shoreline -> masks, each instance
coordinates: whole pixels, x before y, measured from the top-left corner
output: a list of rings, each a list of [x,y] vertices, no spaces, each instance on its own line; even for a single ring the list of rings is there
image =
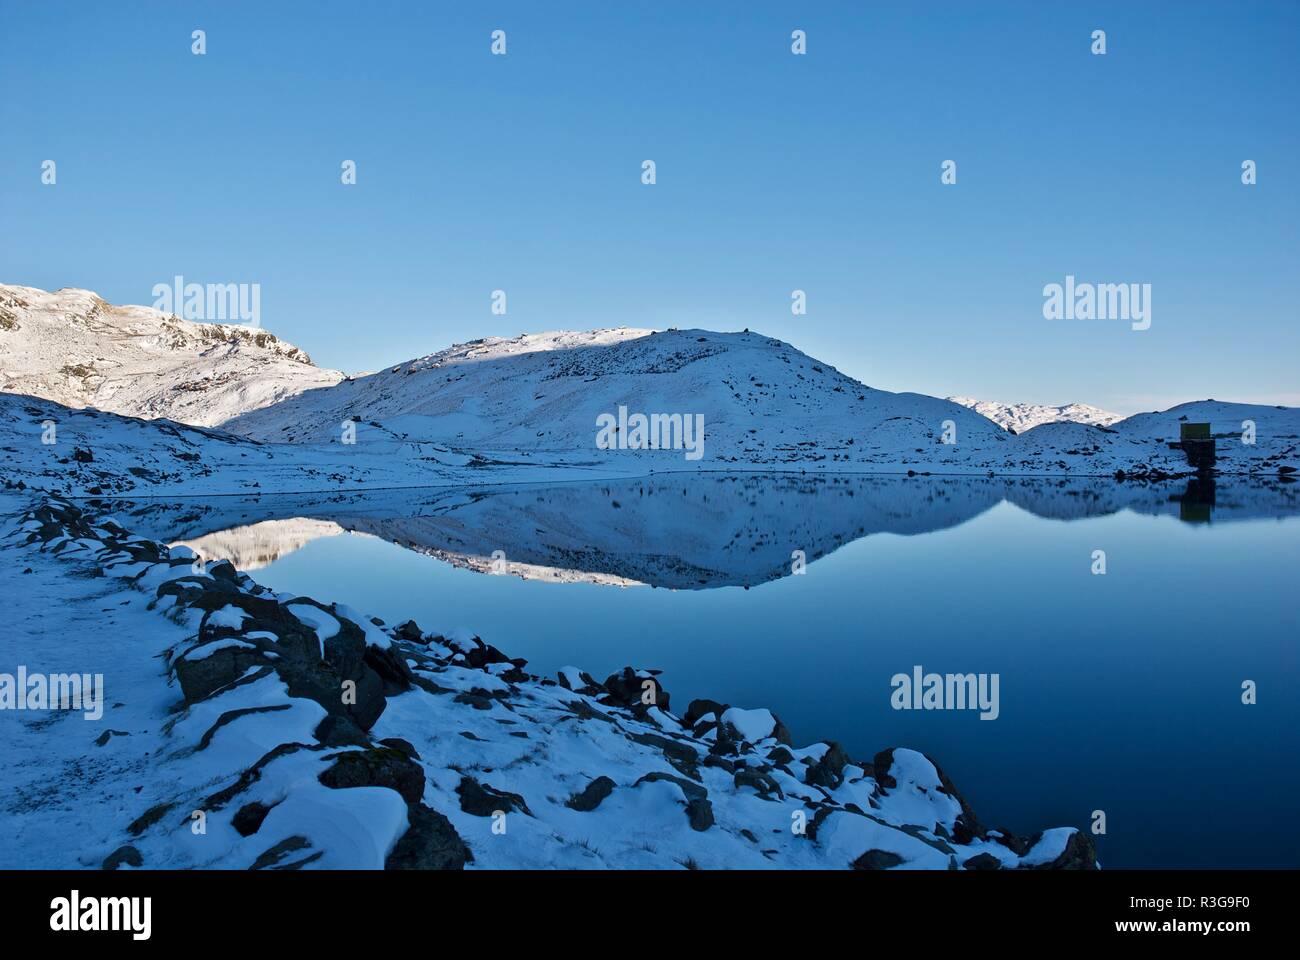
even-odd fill
[[[52,589],[94,582],[152,633],[126,638],[129,655],[103,637],[114,659],[161,710],[138,716],[147,729],[108,738],[109,744],[150,745],[168,784],[147,798],[119,797],[136,818],[117,817],[84,845],[114,862],[149,866],[481,867],[719,867],[1003,869],[1096,867],[1091,838],[1074,828],[1057,828],[1023,839],[985,828],[938,766],[926,756],[897,746],[856,762],[832,741],[798,747],[771,711],[696,700],[678,717],[655,672],[627,668],[602,682],[572,667],[552,679],[526,673],[525,664],[472,636],[429,636],[411,622],[385,626],[344,606],[273,594],[223,560],[195,573],[191,552],[147,540],[62,498],[48,497],[26,508],[6,534],[6,550],[41,568],[37,581]],[[202,812],[208,832],[190,837],[194,812]]]

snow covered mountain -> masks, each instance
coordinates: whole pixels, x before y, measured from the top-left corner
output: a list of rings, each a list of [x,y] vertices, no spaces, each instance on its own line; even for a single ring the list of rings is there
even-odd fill
[[[557,332],[478,340],[357,378],[315,368],[301,351],[261,331],[230,325],[192,324],[140,307],[113,308],[86,291],[0,287],[0,463],[9,482],[72,495],[215,493],[336,490],[443,483],[499,483],[640,476],[663,470],[776,470],[834,472],[1168,477],[1194,472],[1178,442],[1181,423],[1208,422],[1217,440],[1218,472],[1278,475],[1300,470],[1300,409],[1201,400],[1107,424],[1051,421],[1014,434],[962,402],[873,389],[781,341],[754,333],[614,328],[582,333]],[[1097,417],[1073,404],[1056,413]]]
[[[1092,425],[1108,426],[1121,421],[1124,417],[1087,404],[1074,403],[1058,406],[1022,403],[1016,404],[1006,404],[995,401],[984,401],[968,397],[952,396],[946,399],[973,410],[1004,428],[1018,434],[1045,423],[1070,422]]]
[[[678,330],[657,333],[623,328],[581,333],[551,333],[479,340],[324,389],[313,390],[233,419],[224,428],[262,441],[338,445],[347,426],[355,425],[355,447],[377,442],[436,443],[481,465],[569,464],[608,469],[612,475],[688,469],[806,469],[875,472],[1038,474],[1177,474],[1189,471],[1186,455],[1174,447],[1182,422],[1209,421],[1218,440],[1219,469],[1224,472],[1286,472],[1295,467],[1300,435],[1300,410],[1208,400],[1121,420],[1076,404],[1053,411],[1110,420],[1110,424],[1056,421],[1013,433],[966,405],[933,397],[872,389],[781,341],[757,334]],[[669,448],[666,419],[655,429],[655,416],[697,424],[699,450]],[[1254,442],[1243,441],[1247,421],[1256,424]],[[637,434],[636,415],[650,419],[650,428]],[[646,450],[646,437],[665,442]],[[611,429],[602,442],[602,418]]]
[[[992,448],[1007,442],[1008,435],[985,418],[957,404],[929,396],[872,389],[783,342],[755,333],[721,333],[702,330],[651,331],[622,328],[580,333],[558,332],[474,341],[236,417],[223,428],[263,441],[319,443],[338,440],[345,421],[358,423],[357,443],[367,432],[438,443],[482,458],[529,462],[562,456],[602,463],[638,461],[648,468],[738,465],[758,466],[871,463],[877,455],[924,454],[940,443],[948,424],[960,442]],[[663,443],[660,449],[638,448],[636,417],[676,417],[688,429],[698,423],[705,436],[695,457],[687,444]],[[613,422],[609,445],[601,446],[598,427],[601,416]],[[652,425],[644,435],[651,444],[660,437]]]
[[[170,419],[199,426],[213,426],[247,411],[278,402],[303,390],[336,384],[344,374],[314,366],[305,352],[265,331],[244,325],[190,322],[144,306],[112,306],[90,291],[66,288],[52,293],[29,287],[0,285],[0,390],[42,397],[72,408],[90,407],[134,417]]]

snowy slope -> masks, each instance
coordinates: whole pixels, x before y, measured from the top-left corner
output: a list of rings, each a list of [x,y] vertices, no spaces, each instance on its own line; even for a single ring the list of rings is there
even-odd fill
[[[660,450],[668,459],[650,460],[640,451],[600,451],[603,457],[557,451],[492,459],[429,441],[406,440],[383,428],[361,428],[355,444],[262,443],[221,431],[62,407],[36,398],[0,393],[0,479],[5,484],[77,496],[185,496],[214,494],[340,491],[394,487],[501,484],[643,476],[654,470],[777,470],[786,472],[959,474],[1111,477],[1121,471],[1129,478],[1156,480],[1192,474],[1183,452],[1168,445],[1179,436],[1179,423],[1204,417],[1216,426],[1220,473],[1276,476],[1300,471],[1300,410],[1204,401],[1158,414],[1144,414],[1109,428],[1062,423],[1042,425],[1018,437],[967,411],[1001,439],[983,446],[965,443],[910,448],[916,419],[885,424],[899,432],[857,445],[863,452],[828,456],[816,447],[796,446],[790,460],[754,462],[718,450],[696,464]],[[1251,418],[1257,425],[1256,443],[1249,445],[1230,429]],[[54,424],[57,443],[42,443],[48,424]]]
[[[0,393],[0,478],[5,484],[75,495],[196,495],[285,490],[305,491],[429,485],[458,481],[465,475],[454,468],[465,460],[435,446],[391,443],[328,449],[302,445],[266,445],[217,430],[180,425],[166,420],[134,419],[88,409],[75,410],[35,397]]]
[[[1022,403],[1016,404],[1006,404],[995,401],[985,401],[967,397],[953,396],[946,399],[971,409],[1001,426],[1018,434],[1045,423],[1062,422],[1072,422],[1093,425],[1109,426],[1125,418],[1121,416],[1087,404],[1075,403],[1058,406]]]
[[[343,378],[341,372],[316,368],[305,352],[265,331],[240,325],[189,322],[143,306],[112,306],[90,291],[68,288],[50,293],[30,287],[0,285],[0,390],[42,397],[73,408],[88,407],[143,418],[165,418],[201,426],[215,426],[238,414],[279,401],[303,390],[335,384]]]
[[[419,869],[551,867],[696,868],[1023,869],[1096,867],[1089,834],[1066,826],[1022,838],[986,828],[932,759],[910,749],[891,748],[859,761],[830,741],[799,747],[771,711],[697,700],[677,713],[655,672],[629,668],[601,682],[573,667],[554,680],[536,676],[474,636],[431,636],[411,622],[393,628],[342,605],[270,592],[224,562],[196,570],[189,550],[168,548],[64,501],[25,502],[0,494],[0,536],[13,563],[0,566],[0,586],[11,599],[0,654],[6,664],[67,664],[103,678],[103,711],[0,710],[0,753],[5,757],[7,788],[0,809],[0,867]]]

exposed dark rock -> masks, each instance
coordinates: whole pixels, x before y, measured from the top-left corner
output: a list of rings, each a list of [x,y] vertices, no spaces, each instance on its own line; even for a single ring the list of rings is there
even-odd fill
[[[996,870],[1001,868],[1001,862],[995,857],[988,853],[980,853],[964,861],[962,865],[966,870]]]
[[[370,645],[365,651],[363,661],[381,679],[384,696],[393,696],[411,689],[412,685],[412,671],[400,653],[395,648],[381,649]]]
[[[891,868],[903,862],[901,857],[894,853],[877,849],[867,851],[852,862],[853,870],[882,870]]]
[[[747,786],[755,789],[763,799],[784,798],[783,792],[775,779],[766,772],[760,769],[746,767],[738,769],[735,773],[733,782],[737,789]]]
[[[1017,855],[1022,856],[1027,853],[1031,845],[1031,841],[1017,836],[1006,830],[999,829],[996,836],[990,834],[991,838]]]
[[[163,803],[152,807],[130,824],[127,828],[127,832],[134,836],[138,836],[151,826],[156,823],[170,810],[174,807],[174,803]]]
[[[415,643],[424,643],[423,634],[417,623],[413,620],[408,620],[394,628],[394,635],[399,639]]]
[[[241,836],[247,837],[258,831],[262,823],[272,807],[258,802],[252,802],[241,807],[231,820],[232,825]]]
[[[194,704],[207,698],[217,691],[237,681],[250,667],[267,662],[255,651],[240,647],[227,647],[216,651],[199,660],[190,660],[183,657],[173,661],[173,668],[187,703]]]
[[[424,791],[425,781],[423,769],[402,751],[390,748],[374,748],[367,750],[351,751],[337,755],[334,764],[317,778],[323,785],[333,788],[347,788],[369,786],[387,787],[399,793],[408,804],[420,803]]]
[[[843,768],[853,761],[836,741],[828,741],[828,749],[818,760],[807,768],[804,779],[806,783],[823,787],[832,790],[838,788],[843,782]]]
[[[140,853],[133,845],[123,845],[111,853],[102,863],[101,869],[109,871],[115,870],[124,864],[134,867],[140,867],[144,864]]]
[[[485,695],[479,694],[472,692],[461,692],[454,697],[454,702],[468,705],[477,710],[487,711],[491,709],[493,705],[493,700]]]
[[[578,678],[581,685],[576,689],[572,686],[568,677],[562,673],[558,675],[558,684],[567,689],[589,695],[598,695],[604,692],[603,687],[588,673],[579,670]]]
[[[451,870],[462,869],[466,863],[473,861],[472,853],[446,817],[419,802],[408,807],[409,826],[386,859],[385,870]]]
[[[657,771],[641,776],[633,785],[634,789],[644,783],[652,782],[665,781],[673,783],[680,787],[687,799],[704,799],[708,796],[706,789],[698,783],[666,773]]]
[[[603,684],[608,696],[599,701],[608,705],[627,707],[645,703],[643,698],[650,694],[652,704],[665,711],[669,709],[669,694],[663,688],[657,677],[661,671],[655,670],[636,671],[631,667],[624,667],[621,672],[610,675]]]
[[[390,737],[378,741],[382,745],[400,751],[408,757],[414,760],[419,760],[420,756],[413,745],[408,741],[404,739],[395,737]]]
[[[607,776],[600,776],[590,782],[582,792],[571,796],[565,805],[581,812],[589,812],[597,808],[604,799],[610,795],[615,786],[614,781]]]
[[[520,811],[532,817],[532,815],[523,797],[518,794],[497,790],[470,777],[464,776],[456,789],[462,811],[475,816],[490,817],[499,811],[504,812]]]
[[[258,856],[249,868],[253,870],[267,869],[288,870],[296,870],[320,858],[325,851],[317,851],[313,854],[296,860],[286,860],[290,855],[302,850],[310,849],[311,845],[307,838],[295,835],[276,844]]]
[[[709,699],[696,699],[691,701],[683,718],[684,725],[688,727],[694,727],[701,718],[711,713],[718,717],[726,710],[728,706]]]
[[[771,763],[788,766],[794,762],[794,756],[786,746],[777,746],[768,753],[767,758]]]
[[[321,744],[329,747],[346,746],[365,746],[369,744],[369,739],[363,730],[345,714],[329,714],[319,723],[313,735]]]
[[[707,798],[694,798],[687,801],[686,812],[690,826],[693,830],[703,832],[714,826],[715,821],[711,803]]]
[[[700,755],[694,747],[668,737],[652,734],[629,733],[628,738],[637,743],[659,749],[671,765],[680,772],[694,780],[699,780],[698,766],[701,760]]]

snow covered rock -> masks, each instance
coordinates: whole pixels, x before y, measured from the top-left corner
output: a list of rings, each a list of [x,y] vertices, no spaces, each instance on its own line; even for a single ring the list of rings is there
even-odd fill
[[[237,415],[277,402],[304,390],[334,385],[345,377],[341,372],[316,368],[307,353],[264,330],[236,324],[191,322],[146,306],[112,306],[90,291],[67,288],[50,293],[35,288],[0,284],[0,390],[41,397],[72,408],[88,407],[145,419],[164,418],[200,426],[215,426]]]

